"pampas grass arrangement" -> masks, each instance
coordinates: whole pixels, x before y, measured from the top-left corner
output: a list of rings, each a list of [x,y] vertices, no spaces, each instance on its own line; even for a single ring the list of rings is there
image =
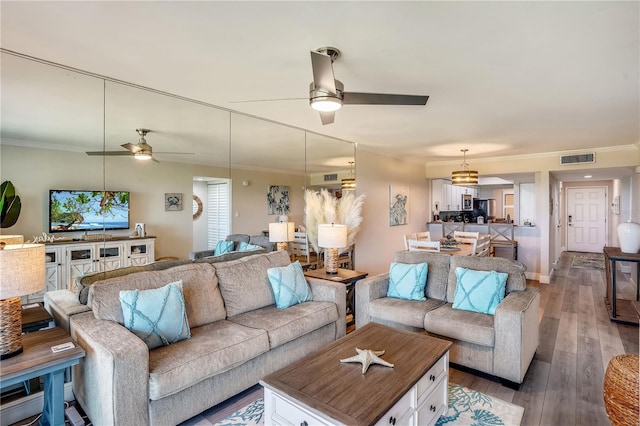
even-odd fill
[[[348,246],[345,248],[338,248],[342,251],[347,251],[354,245],[356,236],[361,228],[362,218],[361,214],[365,196],[364,194],[356,197],[353,192],[347,191],[343,192],[342,198],[337,199],[325,189],[323,189],[319,192],[308,190],[305,191],[305,224],[308,242],[318,254],[322,251],[318,246],[318,225],[325,223],[334,223],[347,225],[347,242]]]

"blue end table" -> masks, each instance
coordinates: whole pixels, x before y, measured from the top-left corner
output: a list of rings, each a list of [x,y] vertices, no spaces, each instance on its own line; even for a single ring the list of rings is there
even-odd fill
[[[9,386],[39,376],[44,376],[44,403],[43,414],[40,420],[40,425],[64,426],[64,373],[66,368],[79,363],[79,361],[85,354],[84,350],[74,342],[74,348],[56,353],[52,351],[50,347],[73,341],[70,336],[60,326],[28,333],[23,335],[23,352],[16,356],[0,361],[0,387]]]

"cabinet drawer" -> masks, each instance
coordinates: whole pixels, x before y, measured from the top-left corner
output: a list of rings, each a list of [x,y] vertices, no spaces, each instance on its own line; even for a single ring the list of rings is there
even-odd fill
[[[415,387],[408,392],[386,413],[381,418],[376,424],[378,426],[397,426],[400,424],[400,420],[403,419],[408,412],[412,410],[412,403],[415,393]]]
[[[284,425],[292,425],[296,426],[301,425],[327,425],[328,423],[316,417],[307,411],[289,401],[284,399],[278,395],[272,394],[273,408],[273,414],[272,423]]]
[[[448,358],[448,353],[447,351],[432,367],[418,382],[416,386],[417,390],[417,399],[419,404],[425,394],[429,392],[432,387],[440,380],[443,375],[447,374]]]
[[[448,380],[443,376],[430,393],[426,395],[424,402],[417,408],[415,420],[417,425],[430,425],[435,423],[439,416],[445,413],[447,409],[447,386]]]

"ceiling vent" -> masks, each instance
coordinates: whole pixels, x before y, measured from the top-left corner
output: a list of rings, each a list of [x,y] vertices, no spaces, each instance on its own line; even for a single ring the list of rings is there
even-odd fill
[[[330,182],[337,181],[338,177],[337,173],[335,174],[325,174],[324,177],[324,182]]]
[[[560,156],[560,161],[561,165],[566,165],[586,163],[595,163],[595,153],[585,153],[587,154],[566,155]]]

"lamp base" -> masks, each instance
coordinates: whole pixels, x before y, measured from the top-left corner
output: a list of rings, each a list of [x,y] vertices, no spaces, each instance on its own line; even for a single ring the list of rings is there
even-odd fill
[[[19,354],[23,351],[22,342],[22,326],[21,297],[0,300],[0,359],[6,359]]]
[[[338,273],[338,248],[325,248],[325,270],[327,274],[333,275]]]
[[[287,251],[288,249],[288,243],[286,242],[277,242],[276,245],[277,251]]]

